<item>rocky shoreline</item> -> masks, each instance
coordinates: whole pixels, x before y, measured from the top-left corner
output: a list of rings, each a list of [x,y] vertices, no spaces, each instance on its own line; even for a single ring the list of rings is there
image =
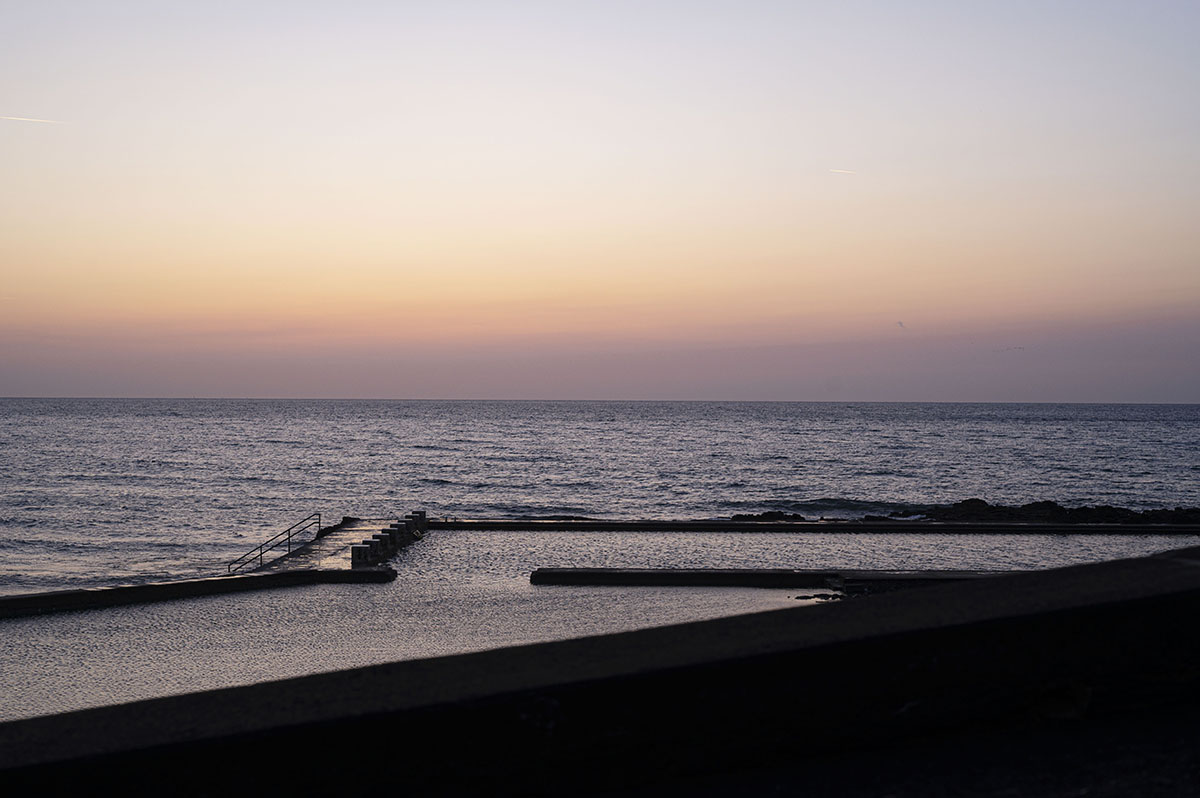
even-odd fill
[[[864,515],[858,520],[874,522],[885,521],[922,521],[972,523],[1073,524],[1168,525],[1200,524],[1200,507],[1180,507],[1169,509],[1136,510],[1105,505],[1098,506],[1066,507],[1052,501],[1040,501],[1017,506],[993,505],[982,499],[973,498],[946,505],[919,505],[882,515]],[[798,522],[820,520],[794,513],[769,511],[760,513],[734,515],[731,520],[742,522]]]

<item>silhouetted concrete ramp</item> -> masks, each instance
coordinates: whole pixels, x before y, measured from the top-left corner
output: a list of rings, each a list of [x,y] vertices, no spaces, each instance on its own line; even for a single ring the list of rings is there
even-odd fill
[[[396,518],[378,519],[355,519],[344,521],[310,541],[256,569],[254,573],[287,572],[305,570],[352,570],[351,547],[361,543],[363,539],[382,532],[391,524],[395,522]]]

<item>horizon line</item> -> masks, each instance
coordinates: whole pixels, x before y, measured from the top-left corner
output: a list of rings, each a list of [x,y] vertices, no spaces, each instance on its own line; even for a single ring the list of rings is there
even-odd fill
[[[92,401],[242,401],[269,402],[295,401],[326,402],[431,402],[454,403],[483,402],[532,403],[604,403],[741,404],[954,404],[999,405],[1124,405],[1137,406],[1156,405],[1185,406],[1200,405],[1200,401],[1146,401],[978,400],[955,400],[951,399],[929,400],[829,399],[696,399],[612,398],[522,398],[500,397],[315,397],[261,396],[93,396],[81,395],[59,396],[30,395],[26,396],[0,396],[0,401],[37,400],[58,401],[69,400]]]

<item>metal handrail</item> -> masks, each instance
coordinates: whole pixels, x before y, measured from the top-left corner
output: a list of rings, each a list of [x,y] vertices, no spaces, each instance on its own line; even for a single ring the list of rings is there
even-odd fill
[[[228,563],[227,568],[228,573],[233,573],[248,565],[256,558],[260,567],[263,563],[263,554],[275,548],[287,544],[289,554],[292,549],[292,538],[315,525],[318,532],[321,528],[321,513],[315,513],[277,534],[242,556]]]

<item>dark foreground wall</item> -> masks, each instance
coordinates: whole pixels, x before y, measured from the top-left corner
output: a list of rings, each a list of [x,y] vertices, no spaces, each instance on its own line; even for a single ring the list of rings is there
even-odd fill
[[[0,724],[0,782],[22,789],[99,789],[103,784],[130,793],[241,794],[281,788],[313,793],[509,794],[728,794],[741,793],[874,795],[985,794],[1187,794],[1196,771],[1200,652],[1191,629],[1200,612],[1200,549],[1168,555],[916,589],[898,594],[615,635],[388,665]]]

